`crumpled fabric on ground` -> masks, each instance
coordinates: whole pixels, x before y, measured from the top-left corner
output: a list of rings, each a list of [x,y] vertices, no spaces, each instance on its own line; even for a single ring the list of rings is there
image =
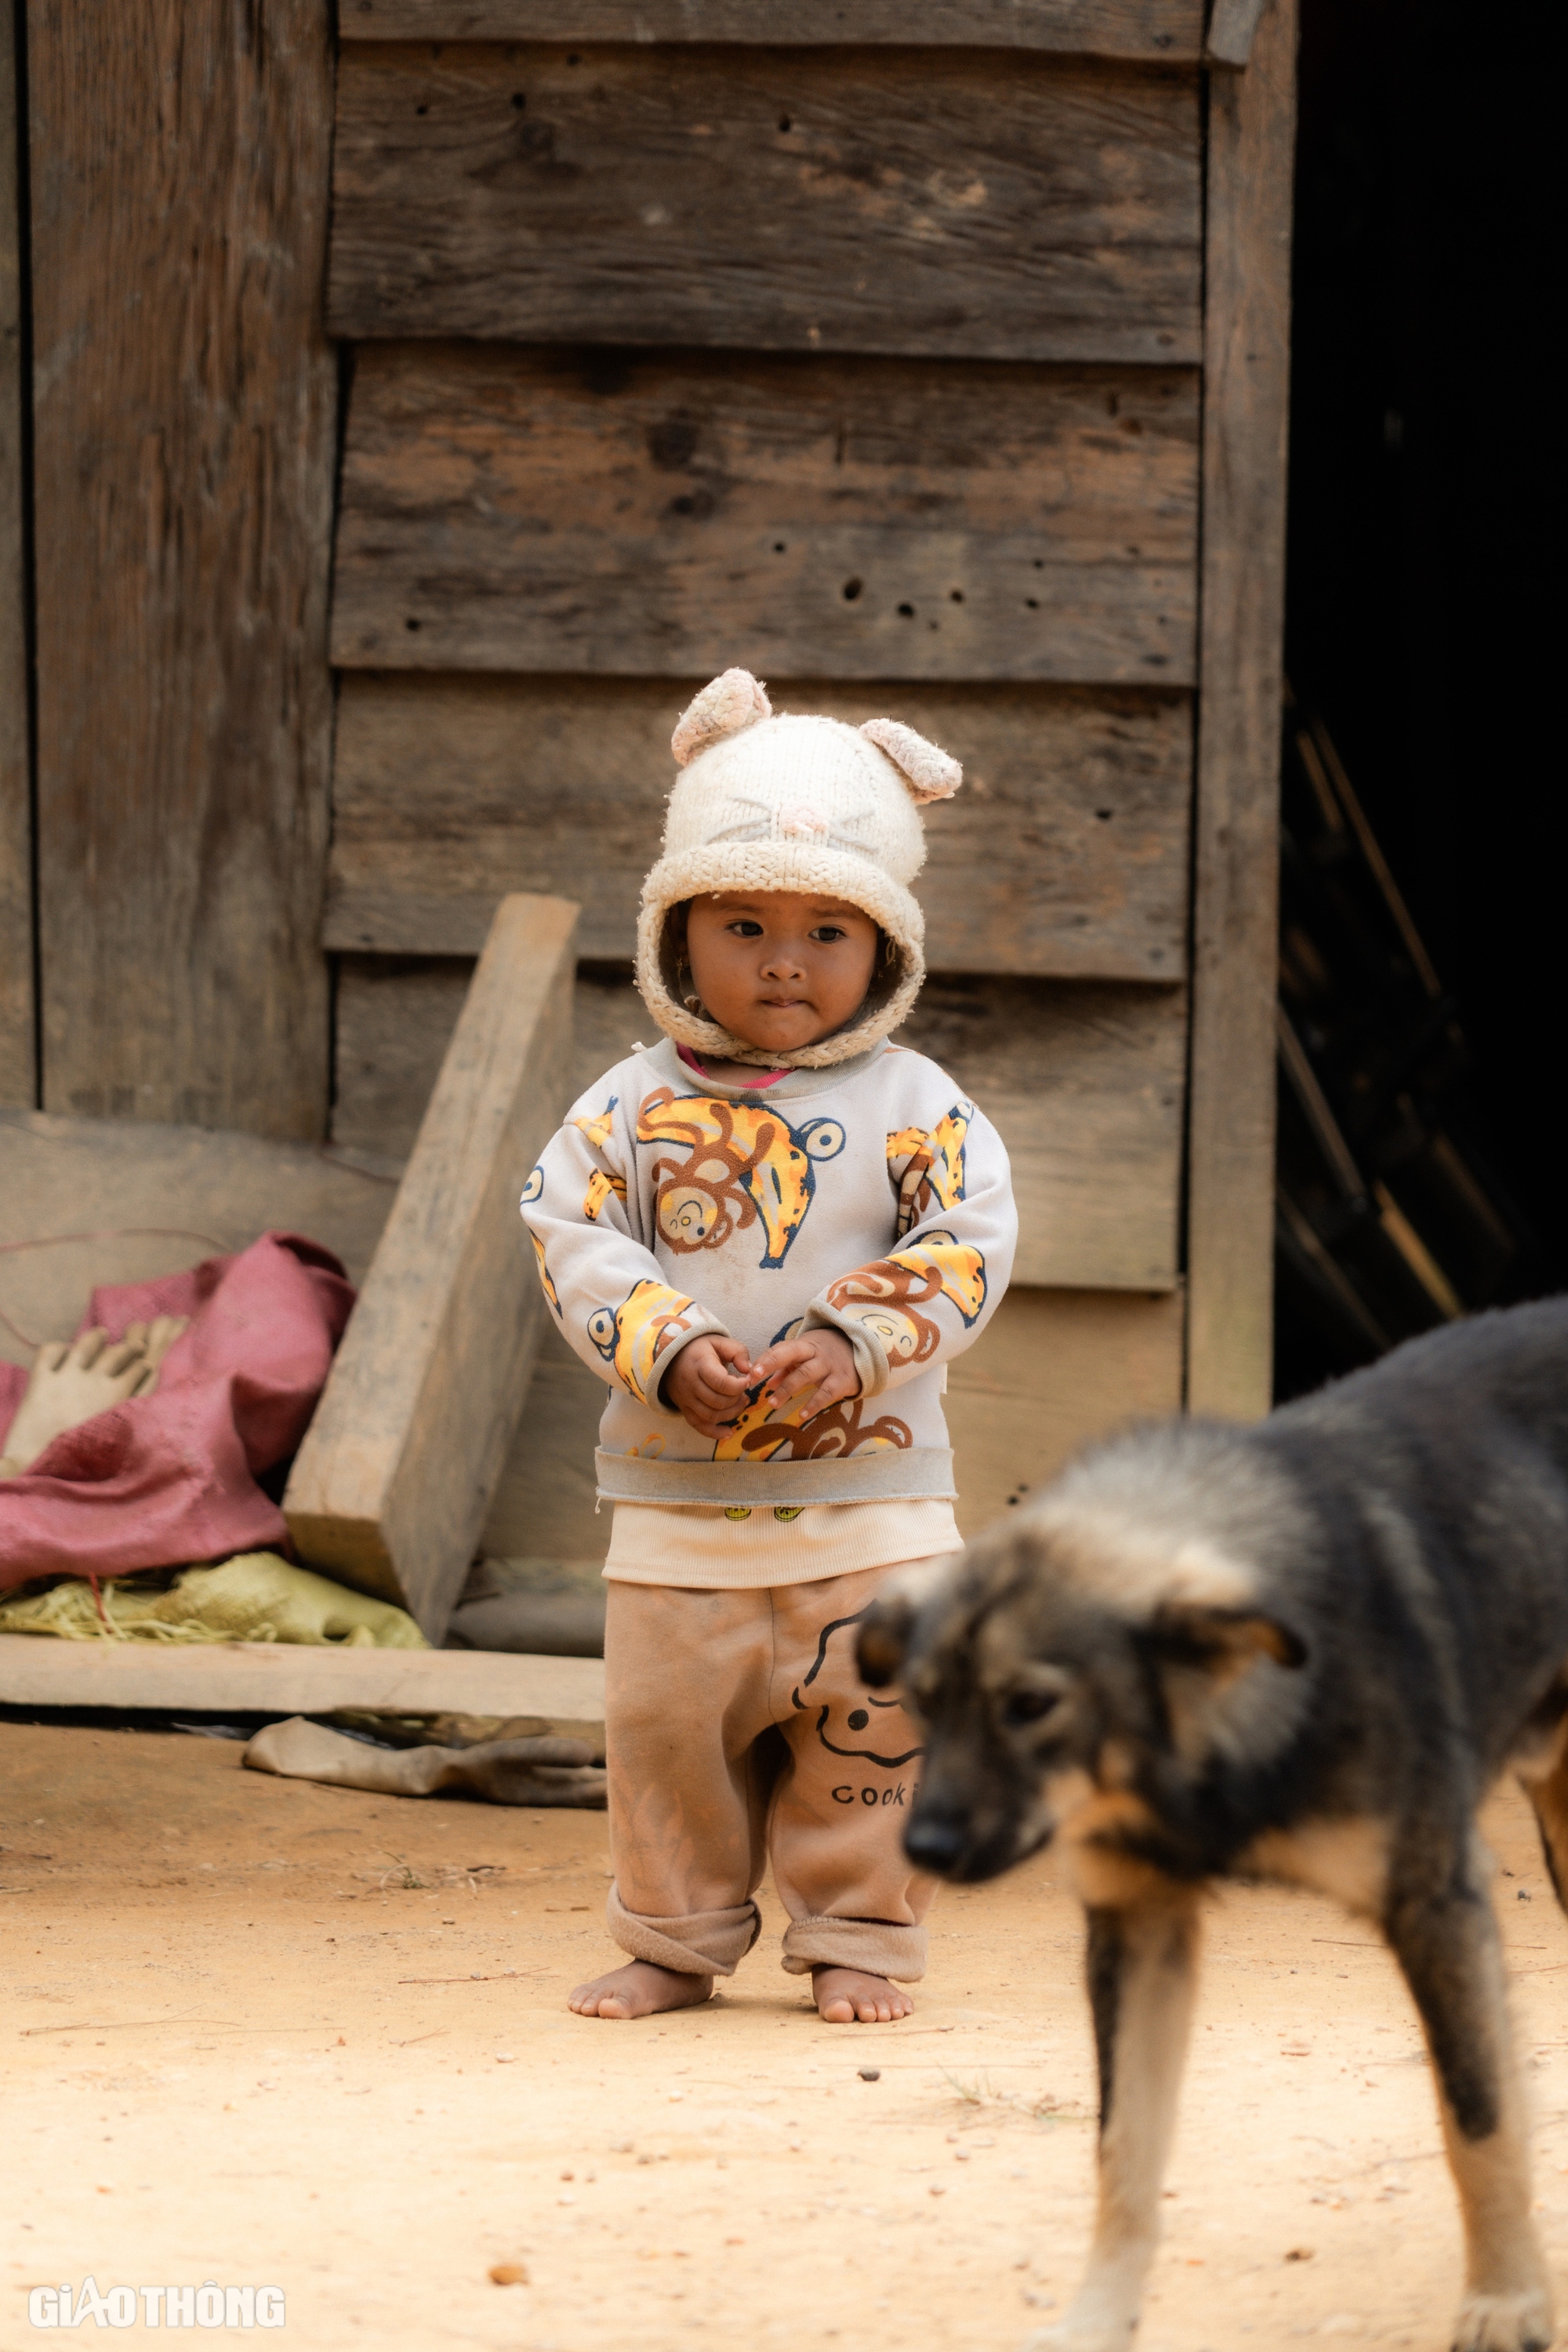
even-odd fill
[[[118,1339],[132,1322],[180,1314],[192,1320],[164,1360],[155,1392],[115,1406],[53,1441],[27,1471],[0,1485],[0,1591],[44,1576],[104,1577],[205,1561],[287,1544],[286,1522],[257,1480],[298,1449],[353,1304],[354,1293],[339,1259],[305,1237],[269,1232],[237,1256],[214,1258],[177,1275],[94,1290],[81,1329],[100,1326]],[[27,1382],[21,1369],[0,1364],[0,1447]]]
[[[95,1589],[79,1580],[53,1585],[43,1592],[0,1601],[0,1633],[45,1634],[73,1640],[131,1641],[175,1643],[243,1642],[408,1649],[429,1646],[416,1623],[404,1610],[348,1589],[267,1551],[240,1555],[216,1567],[187,1569],[166,1589],[124,1580],[106,1580]]]
[[[249,1741],[242,1755],[243,1765],[279,1775],[414,1798],[453,1790],[466,1790],[490,1802],[511,1805],[603,1809],[606,1802],[606,1772],[593,1767],[593,1750],[586,1742],[551,1736],[502,1740],[458,1749],[429,1746],[393,1750],[379,1748],[300,1717],[267,1726]]]

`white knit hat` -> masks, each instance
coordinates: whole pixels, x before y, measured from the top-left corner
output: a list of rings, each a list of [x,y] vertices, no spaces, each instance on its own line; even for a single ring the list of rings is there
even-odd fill
[[[924,830],[915,804],[952,795],[963,781],[959,763],[902,723],[883,718],[856,727],[822,716],[774,716],[762,685],[744,669],[731,668],[701,689],[676,727],[671,746],[680,770],[669,800],[662,855],[644,882],[637,942],[636,981],[653,1018],[668,1034],[700,1053],[769,1066],[824,1066],[864,1052],[900,1025],[924,979],[922,912],[909,887],[925,861]],[[681,1000],[668,919],[671,908],[702,894],[747,889],[811,892],[848,901],[872,917],[897,950],[892,970],[878,973],[851,1025],[795,1052],[753,1047]]]

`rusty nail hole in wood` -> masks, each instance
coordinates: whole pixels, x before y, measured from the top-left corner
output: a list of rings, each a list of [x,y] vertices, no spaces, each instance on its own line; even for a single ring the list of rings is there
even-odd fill
[[[852,602],[858,600],[863,592],[863,583],[859,578],[852,578],[844,583],[842,593],[844,601]]]
[[[963,591],[958,589],[954,589],[950,592],[950,601],[955,604],[963,604],[964,600]]]
[[[786,543],[783,542],[775,542],[773,545],[773,551],[781,554],[786,551]]]
[[[513,110],[521,111],[526,108],[526,97],[524,93],[519,92],[513,92],[510,99],[510,104]]]
[[[417,632],[421,626],[421,622],[416,617],[410,616],[405,619],[405,629],[410,632]]]
[[[428,114],[428,103],[421,103],[416,107],[416,116],[423,117]]]
[[[1107,808],[1103,809],[1096,809],[1094,814],[1098,821],[1108,822],[1112,818],[1113,813],[1112,809]]]
[[[793,129],[792,119],[785,113],[779,118],[778,128],[781,133],[787,133]]]
[[[1039,610],[1039,602],[1037,598],[1029,597],[1025,600],[1027,609],[1034,610]]]
[[[911,604],[906,603],[900,603],[896,609],[900,617],[915,617],[915,609]]]

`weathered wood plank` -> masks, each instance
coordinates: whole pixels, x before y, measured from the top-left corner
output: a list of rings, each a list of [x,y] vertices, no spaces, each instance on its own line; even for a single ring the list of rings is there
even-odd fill
[[[1278,772],[1281,684],[1292,152],[1294,147],[1296,0],[1268,0],[1246,74],[1215,76],[1210,97],[1201,680],[1196,820],[1193,1043],[1188,1213],[1189,1314],[1187,1396],[1191,1410],[1247,1416],[1266,1410],[1270,1398],[1278,845]]]
[[[776,46],[892,45],[901,47],[980,47],[1173,60],[1196,58],[1203,46],[1203,0],[922,0],[917,8],[905,0],[793,0],[790,8],[759,8],[753,0],[348,0],[339,17],[342,41],[702,42]]]
[[[939,74],[922,50],[584,47],[350,47],[339,72],[329,314],[333,331],[348,337],[415,335],[1075,361],[1196,362],[1200,340],[1200,88],[1195,71],[961,50],[944,56]]]
[[[1190,683],[1194,656],[1197,378],[1186,371],[1014,368],[858,361],[566,355],[494,348],[407,345],[362,350],[351,404],[334,586],[333,657],[344,667],[706,677],[739,659],[768,677]]]
[[[1081,1445],[1134,1419],[1166,1416],[1181,1402],[1183,1302],[1179,1293],[1162,1296],[1014,1287],[976,1344],[952,1366],[945,1410],[954,1446],[959,1525],[966,1538],[1036,1494]],[[600,1563],[608,1550],[610,1511],[595,1514],[593,1453],[605,1390],[552,1328],[545,1337],[531,1392],[500,1480],[482,1540],[487,1555]]]
[[[16,0],[0,0],[0,1103],[29,1107],[36,1098],[33,901],[31,863],[30,749],[26,679],[26,591],[24,520],[22,325],[19,236]]]
[[[1237,69],[1247,67],[1265,0],[1214,0],[1205,50],[1205,58],[1214,63]]]
[[[1101,1288],[1170,1289],[1175,1281],[1186,1007],[1181,991],[948,977],[930,982],[901,1037],[942,1063],[995,1122],[1012,1158],[1023,1228],[1015,1277],[1024,1283]],[[337,1139],[370,1150],[395,1152],[420,1118],[461,999],[465,964],[345,958],[340,973]],[[640,996],[612,967],[578,978],[574,1087],[580,1093],[637,1042],[657,1039]]]
[[[339,966],[336,1045],[338,1089],[333,1116],[333,1145],[353,1154],[401,1161],[411,1152],[473,973],[471,958],[344,956]],[[574,990],[569,1099],[574,1100],[639,1041],[652,1041],[657,1034],[625,967],[618,965],[579,965]]]
[[[326,841],[331,705],[325,637],[337,374],[321,327],[331,113],[329,16],[317,0],[132,0],[107,9],[40,0],[28,12],[35,366],[38,767],[45,1101],[48,1108],[319,1137],[326,1110],[328,1009],[319,928]]]
[[[371,674],[344,677],[336,729],[333,839],[325,940],[339,950],[475,954],[500,895],[512,888],[554,892],[583,902],[578,950],[587,958],[630,959],[641,879],[656,857],[673,766],[668,740],[679,711],[700,683]],[[927,915],[927,956],[934,969],[1171,981],[1184,971],[1192,749],[1192,710],[1184,695],[1031,687],[852,688],[806,681],[779,696],[781,707],[828,711],[856,724],[889,709],[963,759],[967,782],[954,800],[926,810],[931,855],[917,888]]]
[[[293,1467],[282,1507],[303,1559],[407,1608],[436,1641],[461,1589],[524,1393],[537,1345],[542,1307],[534,1265],[519,1230],[519,1181],[562,1117],[567,1101],[575,908],[558,899],[516,896],[503,901],[472,982],[389,1220],[313,1422]]]
[[[507,1717],[531,1716],[592,1726],[604,1721],[603,1661],[468,1651],[387,1650],[275,1643],[204,1644],[198,1647],[68,1641],[29,1635],[0,1634],[0,1703],[12,1706],[313,1715],[342,1708],[413,1715],[447,1712]]]
[[[994,1121],[1009,1153],[1021,1224],[1014,1280],[1023,1285],[1167,1291],[1175,1286],[1186,1021],[1184,992],[1018,981],[948,979],[929,982],[900,1038],[941,1063]]]

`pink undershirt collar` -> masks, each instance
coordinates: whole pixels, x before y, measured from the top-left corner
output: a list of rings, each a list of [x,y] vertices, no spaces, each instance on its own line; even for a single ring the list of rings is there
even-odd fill
[[[786,1070],[781,1069],[766,1073],[759,1072],[755,1078],[744,1082],[744,1090],[758,1090],[770,1086],[789,1074]],[[693,1050],[684,1044],[678,1044],[678,1055],[682,1063],[704,1078],[708,1078],[710,1075]]]

